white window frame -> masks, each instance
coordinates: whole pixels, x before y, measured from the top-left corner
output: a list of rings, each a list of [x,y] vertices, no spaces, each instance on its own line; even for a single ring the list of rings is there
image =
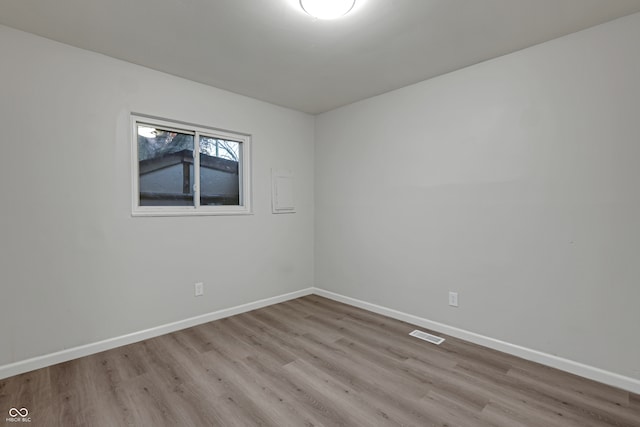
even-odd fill
[[[132,216],[182,216],[223,215],[241,215],[252,214],[251,202],[252,198],[251,189],[251,135],[242,133],[234,132],[172,120],[131,113],[132,182]],[[187,134],[194,135],[194,206],[140,206],[138,148],[138,124],[143,124]],[[200,140],[200,136],[222,139],[240,142],[239,163],[239,193],[240,205],[200,206],[200,181],[199,160]]]

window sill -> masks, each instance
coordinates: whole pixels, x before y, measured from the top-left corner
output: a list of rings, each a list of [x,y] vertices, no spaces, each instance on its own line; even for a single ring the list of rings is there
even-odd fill
[[[131,215],[134,217],[178,217],[201,216],[232,216],[253,215],[253,211],[246,209],[201,209],[197,210],[193,209],[178,210],[174,209],[168,209],[144,209],[134,210]]]

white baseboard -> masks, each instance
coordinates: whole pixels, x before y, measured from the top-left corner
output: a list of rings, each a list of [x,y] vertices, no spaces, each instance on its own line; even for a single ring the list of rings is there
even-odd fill
[[[300,297],[313,293],[313,287],[260,300],[186,319],[152,328],[105,340],[72,348],[41,356],[28,359],[5,365],[0,367],[0,379],[6,378],[23,373],[86,356],[173,332],[223,318],[228,317]]]
[[[560,357],[485,336],[465,330],[367,302],[318,288],[313,288],[313,293],[317,295],[360,308],[448,335],[522,358],[606,384],[635,393],[640,395],[640,380],[632,378],[591,366]]]
[[[112,338],[9,364],[0,367],[0,380],[23,373],[137,342],[216,320],[308,295],[314,294],[403,321],[500,351],[616,387],[635,393],[640,394],[640,380],[635,379],[563,358],[499,340],[402,312],[318,288],[309,288],[229,308],[121,336]]]

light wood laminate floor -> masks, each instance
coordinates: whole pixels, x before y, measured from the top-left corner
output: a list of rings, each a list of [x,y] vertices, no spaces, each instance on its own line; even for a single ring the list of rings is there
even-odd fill
[[[545,426],[640,426],[640,396],[446,336],[444,344],[437,346],[409,336],[412,325],[312,295],[6,379],[0,381],[0,426],[10,407],[29,408],[32,426],[281,426]]]

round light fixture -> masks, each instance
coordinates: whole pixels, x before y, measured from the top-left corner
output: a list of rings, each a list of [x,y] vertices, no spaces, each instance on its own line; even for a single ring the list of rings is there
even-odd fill
[[[348,13],[353,7],[355,3],[355,0],[300,0],[300,4],[303,10],[310,15],[319,19],[336,19]]]

